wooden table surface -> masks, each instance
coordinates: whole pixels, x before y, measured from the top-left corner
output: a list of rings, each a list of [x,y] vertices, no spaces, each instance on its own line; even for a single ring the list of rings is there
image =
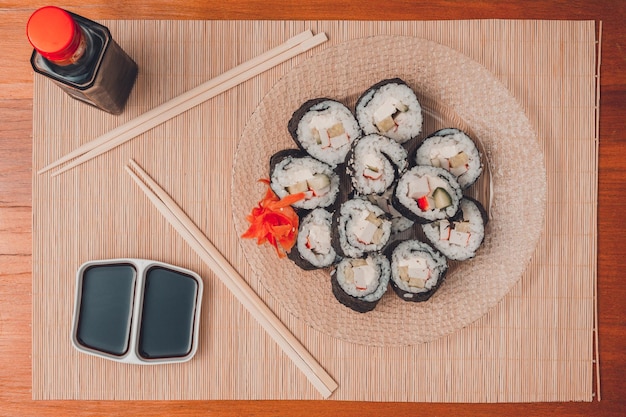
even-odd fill
[[[438,415],[504,415],[557,416],[626,415],[626,348],[626,286],[622,269],[626,235],[623,230],[623,197],[626,193],[626,118],[624,114],[626,100],[626,1],[589,1],[458,1],[435,0],[424,2],[401,0],[313,0],[298,2],[291,0],[189,0],[179,3],[163,0],[88,1],[67,0],[57,5],[92,19],[294,19],[420,20],[504,18],[521,19],[565,19],[602,21],[598,231],[598,260],[599,338],[602,401],[589,403],[463,404],[360,403],[327,401],[217,401],[169,402],[31,401],[32,239],[32,117],[33,73],[28,60],[32,49],[25,38],[25,24],[30,14],[37,8],[47,4],[31,0],[1,0],[0,8],[0,416],[110,415],[243,415],[266,416],[291,415],[381,415],[412,416],[417,414]]]

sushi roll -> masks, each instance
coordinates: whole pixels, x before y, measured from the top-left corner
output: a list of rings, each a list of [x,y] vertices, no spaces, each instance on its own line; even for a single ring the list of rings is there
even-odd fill
[[[355,192],[360,195],[383,194],[406,169],[408,165],[408,154],[405,148],[393,140],[378,134],[371,134],[357,139],[354,143],[347,157],[346,170],[351,179],[352,187]]]
[[[293,114],[288,124],[288,130],[292,137],[299,147],[315,158],[334,167],[343,163],[353,141],[361,135],[361,130],[354,115],[343,103],[327,98],[315,98],[307,101],[297,110]]]
[[[297,209],[310,210],[321,207],[330,207],[335,201],[339,192],[340,180],[339,176],[332,167],[307,155],[303,151],[291,150],[282,150],[273,155],[270,160],[270,186],[280,199],[290,194],[305,193],[305,198],[291,205]]]
[[[362,259],[345,258],[335,267],[331,273],[331,285],[333,294],[339,302],[357,312],[364,313],[373,310],[387,290],[390,278],[390,264],[388,259],[383,255],[377,253],[373,253]]]
[[[296,243],[287,256],[297,265],[304,270],[311,270],[325,268],[339,261],[339,258],[331,244],[332,214],[324,209],[319,208],[312,211],[302,218],[300,222]]]
[[[392,233],[399,233],[411,228],[414,223],[414,221],[407,218],[394,208],[391,202],[392,196],[395,189],[395,184],[380,195],[374,194],[367,195],[367,199],[381,208],[384,212],[388,214],[391,219],[391,229]]]
[[[457,212],[462,195],[462,191],[454,176],[449,172],[443,169],[429,166],[416,166],[407,171],[399,180],[392,198],[392,203],[395,208],[406,217],[422,224],[454,216]]]
[[[395,245],[391,251],[390,261],[391,269],[391,285],[395,293],[404,300],[408,301],[419,302],[428,300],[440,286],[444,280],[448,268],[446,258],[428,244],[415,240],[406,240]]]
[[[415,153],[414,159],[417,165],[429,165],[443,168],[452,173],[456,178],[462,189],[466,189],[474,183],[482,173],[483,167],[481,160],[481,155],[474,142],[467,134],[460,130],[455,128],[447,128],[436,132],[424,139],[417,149]]]
[[[381,208],[362,198],[353,198],[340,205],[333,215],[333,228],[334,232],[332,237],[333,245],[338,254],[343,257],[358,258],[362,257],[367,253],[381,250],[388,243],[391,233],[391,222]]]
[[[428,224],[422,226],[425,235],[435,248],[436,248],[448,258],[452,260],[462,261],[473,258],[484,240],[485,232],[485,226],[487,222],[487,213],[479,202],[469,197],[464,197],[460,203],[460,209],[456,216],[450,219],[444,219]]]
[[[398,78],[382,80],[371,87],[356,101],[356,114],[358,122],[364,134],[377,133],[388,137],[400,143],[404,143],[417,136],[421,132],[423,119],[421,106],[414,91],[402,80]]]

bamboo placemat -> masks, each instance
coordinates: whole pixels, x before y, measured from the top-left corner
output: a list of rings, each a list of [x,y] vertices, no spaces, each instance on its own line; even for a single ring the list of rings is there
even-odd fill
[[[125,144],[57,178],[33,176],[33,399],[310,399],[321,398],[310,383],[143,196],[122,169],[130,157],[135,158],[173,197],[340,385],[332,400],[490,402],[592,400],[594,393],[594,344],[596,263],[597,148],[596,31],[594,22],[489,20],[424,22],[106,21],[116,40],[140,65],[140,74],[125,113],[115,118],[71,100],[47,80],[35,76],[33,146],[34,171],[118,125],[264,51],[307,28],[328,33],[330,41],[308,55],[350,39],[374,35],[412,36],[432,40],[465,54],[490,70],[518,100],[536,133],[544,155],[547,174],[547,204],[543,233],[528,267],[512,290],[489,312],[470,325],[450,335],[424,344],[386,347],[350,343],[310,327],[289,312],[266,290],[247,262],[233,226],[230,192],[233,161],[241,133],[258,104],[280,79],[308,56],[300,56],[207,102]],[[120,257],[150,258],[192,269],[205,279],[199,352],[193,360],[185,364],[145,367],[120,364],[77,353],[69,343],[76,269],[86,260]]]

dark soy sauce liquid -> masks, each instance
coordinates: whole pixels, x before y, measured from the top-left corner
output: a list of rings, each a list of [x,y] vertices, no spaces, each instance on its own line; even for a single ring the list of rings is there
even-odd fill
[[[196,301],[198,294],[198,283],[193,277],[174,271],[158,267],[152,267],[146,273],[144,288],[142,317],[138,348],[138,352],[141,357],[148,359],[153,359],[184,356],[190,353],[192,347],[193,329]]]
[[[135,268],[129,264],[116,264],[114,265],[98,265],[89,267],[83,272],[81,299],[76,337],[79,343],[86,347],[118,356],[124,355],[128,350],[129,344],[136,274]]]

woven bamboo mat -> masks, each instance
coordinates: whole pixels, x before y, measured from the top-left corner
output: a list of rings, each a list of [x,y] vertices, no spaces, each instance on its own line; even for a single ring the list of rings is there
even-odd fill
[[[33,399],[315,399],[321,397],[289,359],[150,204],[122,169],[130,157],[135,158],[173,197],[340,385],[332,400],[485,402],[590,401],[594,394],[594,354],[597,182],[596,33],[595,22],[490,20],[482,21],[395,22],[117,21],[106,22],[118,43],[138,62],[141,72],[125,113],[115,118],[71,100],[47,80],[35,76],[33,146],[34,171],[116,126],[266,50],[305,29],[327,33],[331,41],[308,54],[297,57],[205,103],[119,147],[59,177],[33,176]],[[542,233],[528,265],[508,294],[477,320],[453,333],[425,343],[385,346],[351,342],[310,325],[271,294],[248,262],[232,222],[231,174],[240,137],[255,110],[277,82],[312,55],[341,42],[373,35],[411,36],[435,41],[471,58],[489,70],[516,98],[533,128],[545,159],[547,200]],[[121,257],[151,258],[197,271],[205,281],[199,353],[186,364],[144,367],[120,364],[78,353],[71,347],[70,334],[76,269],[87,260]]]

